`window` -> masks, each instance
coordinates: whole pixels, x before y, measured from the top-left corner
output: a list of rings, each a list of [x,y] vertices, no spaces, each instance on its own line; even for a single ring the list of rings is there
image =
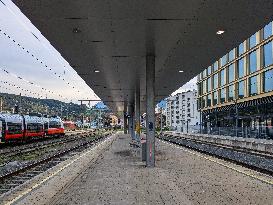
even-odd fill
[[[210,65],[207,69],[207,74],[210,75],[211,73],[211,67]]]
[[[234,64],[231,64],[228,68],[228,81],[229,83],[233,81],[234,81],[235,78],[234,73],[234,67],[235,69]]]
[[[249,47],[250,49],[254,47],[255,45],[256,47],[256,33],[252,35],[249,39]]]
[[[221,78],[220,84],[221,86],[225,85],[225,69],[221,70],[220,74]]]
[[[217,105],[218,103],[218,91],[215,91],[213,94],[213,105]]]
[[[257,71],[257,52],[255,51],[251,53],[250,52],[249,59],[249,73],[253,73],[253,72]]]
[[[218,74],[215,74],[213,77],[213,89],[216,89],[218,86]]]
[[[238,98],[240,99],[244,97],[245,95],[244,94],[245,82],[244,81],[240,81],[238,84]]]
[[[207,91],[206,87],[207,89],[206,85],[206,81],[204,79],[203,83],[202,88],[203,86],[203,94],[207,93]]]
[[[11,134],[22,134],[22,128],[23,130],[22,125],[21,123],[17,123],[7,122],[8,133]]]
[[[273,34],[272,31],[272,22],[269,23],[269,24],[264,27],[264,39],[266,39]]]
[[[234,100],[234,85],[232,85],[228,87],[228,101],[230,101]]]
[[[221,89],[220,93],[221,91],[220,98],[220,102],[223,103],[225,102],[226,92],[224,87],[223,89]]]
[[[202,99],[201,103],[203,108],[207,105],[205,105],[206,100],[206,96],[203,96]]]
[[[198,94],[200,95],[204,94],[202,92],[202,83],[198,83]]]
[[[207,72],[206,68],[203,72],[203,77],[204,79],[207,75],[206,71]]]
[[[224,66],[227,62],[227,55],[224,55],[220,60],[220,67]]]
[[[212,91],[211,90],[211,78],[208,78],[207,82],[208,92]]]
[[[268,70],[270,71],[266,71],[264,74],[264,92],[268,92],[273,90],[273,70]]]
[[[208,107],[211,106],[211,95],[210,93],[207,97],[207,105]]]
[[[257,92],[257,76],[252,76],[254,77],[249,78],[249,95],[252,96],[259,94]]]
[[[61,123],[56,121],[50,121],[49,124],[49,128],[60,128],[61,127]],[[173,111],[172,112],[173,114]]]
[[[244,75],[244,62],[245,64],[244,58],[243,58],[239,60],[238,63],[238,78],[242,78]]]
[[[36,133],[44,131],[43,130],[43,125],[42,124],[34,123],[28,123],[27,126],[27,131],[32,133]]]
[[[229,61],[231,61],[235,59],[235,49],[232,49],[229,53]]]
[[[241,43],[238,48],[238,56],[242,55],[245,51],[244,48],[244,43]]]
[[[270,41],[270,42],[264,45],[264,67],[266,67],[272,64],[273,64],[273,58],[272,51],[273,53],[272,41]]]
[[[213,69],[214,71],[218,70],[218,61],[216,61],[213,65]]]

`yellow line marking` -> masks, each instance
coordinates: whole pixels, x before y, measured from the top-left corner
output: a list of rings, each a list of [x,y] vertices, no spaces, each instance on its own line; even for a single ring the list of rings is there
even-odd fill
[[[177,145],[172,144],[159,139],[159,141],[163,142],[164,143],[172,146],[176,148],[178,148],[184,151],[197,156],[205,159],[215,163],[232,170],[247,176],[255,179],[268,184],[273,185],[273,180],[270,180],[264,179],[258,176],[240,170],[223,163],[216,160],[210,157],[207,157],[203,155],[199,154],[189,150],[186,148],[181,147]]]
[[[84,153],[75,159],[71,161],[71,162],[60,168],[56,171],[52,173],[47,177],[45,178],[41,181],[37,183],[29,188],[13,199],[5,203],[5,205],[10,205],[14,203],[23,197],[28,194],[36,188],[38,187],[56,175],[71,165],[78,160],[85,156],[99,147],[111,138],[113,136],[106,138],[105,140],[96,146],[92,149]]]

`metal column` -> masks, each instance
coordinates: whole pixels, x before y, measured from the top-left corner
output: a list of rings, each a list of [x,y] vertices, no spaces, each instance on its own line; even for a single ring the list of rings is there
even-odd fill
[[[127,103],[124,102],[124,134],[127,134],[128,132],[128,125],[127,110]]]
[[[150,55],[152,56],[146,56],[146,107],[147,105],[146,112],[146,141],[147,145],[146,160],[146,166],[149,167],[154,167],[155,165],[155,101],[155,56]]]
[[[131,136],[132,140],[135,140],[134,124],[134,107],[133,105],[129,105],[129,116],[130,114],[129,121],[129,133]]]
[[[140,90],[139,81],[137,81],[135,96],[135,124],[136,130],[135,137],[138,142],[140,142]]]

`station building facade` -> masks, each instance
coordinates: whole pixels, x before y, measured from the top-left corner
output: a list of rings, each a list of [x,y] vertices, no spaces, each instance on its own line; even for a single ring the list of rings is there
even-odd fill
[[[197,76],[198,98],[199,109],[202,114],[202,125],[200,128],[203,133],[227,135],[242,137],[269,138],[273,139],[273,29],[272,22],[271,22],[255,33],[235,48],[231,50],[221,58],[216,61]]]

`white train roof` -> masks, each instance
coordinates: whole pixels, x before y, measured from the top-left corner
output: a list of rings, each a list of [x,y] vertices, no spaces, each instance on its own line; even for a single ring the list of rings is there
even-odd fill
[[[23,121],[23,117],[22,116],[18,114],[14,114],[0,113],[0,119],[4,119],[6,123],[7,122],[20,123],[24,122]]]

